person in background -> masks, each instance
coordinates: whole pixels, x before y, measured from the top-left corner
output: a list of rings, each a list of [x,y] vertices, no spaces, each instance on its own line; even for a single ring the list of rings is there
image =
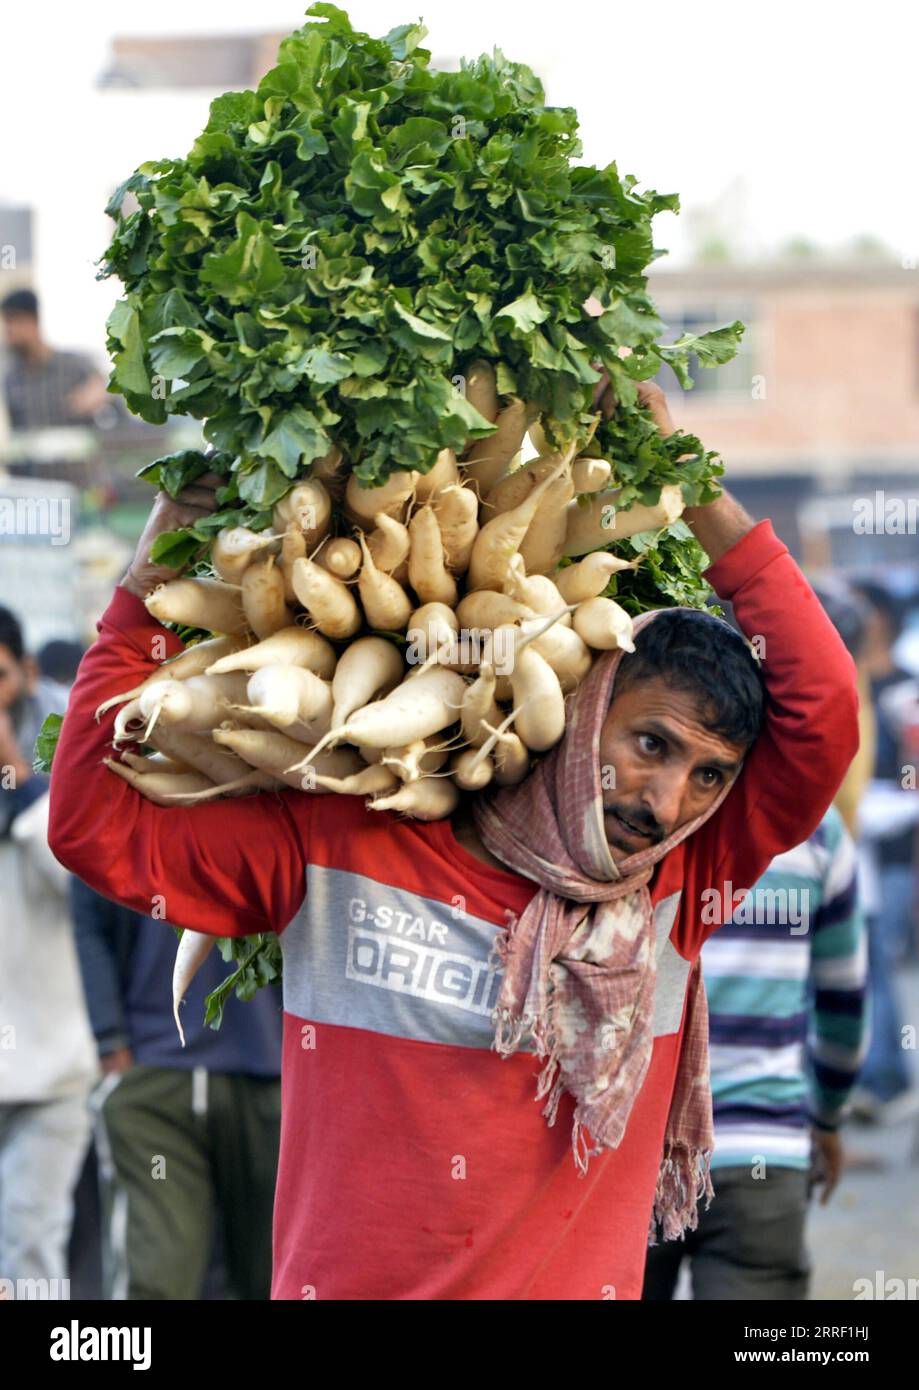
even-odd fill
[[[187,1044],[182,1048],[173,1017],[171,981],[177,946],[175,934],[161,918],[145,917],[102,896],[74,877],[71,884],[76,938],[92,1026],[105,1079],[94,1099],[96,1145],[107,1189],[106,1288],[111,1298],[196,1300],[202,1298],[212,1249],[213,1213],[218,1213],[228,1298],[267,1299],[270,1293],[272,1216],[280,1137],[280,1085],[282,1018],[280,990],[265,986],[249,1003],[230,997],[219,1031],[204,1026],[205,998],[234,969],[214,951],[193,981],[181,1011]]]
[[[25,652],[21,625],[8,609],[0,608],[0,977],[0,1279],[45,1281],[38,1296],[66,1298],[67,1244],[72,1221],[73,1193],[86,1151],[91,1127],[87,1100],[98,1071],[73,940],[67,892],[69,876],[51,854],[47,841],[48,778],[32,769],[34,741],[46,714],[65,712],[67,689],[39,676],[35,660]]]
[[[104,379],[88,357],[74,352],[55,349],[46,342],[41,330],[37,295],[28,288],[9,293],[0,304],[5,344],[10,354],[3,385],[10,426],[14,430],[34,430],[55,427],[93,424],[96,412],[110,401]]]
[[[880,585],[863,581],[855,587],[869,608],[863,664],[868,677],[877,730],[873,775],[859,806],[859,825],[866,877],[874,885],[869,904],[870,968],[874,1023],[871,1042],[854,1104],[857,1115],[868,1121],[894,1122],[919,1112],[919,1090],[913,1082],[902,1043],[902,1013],[896,993],[896,971],[913,950],[916,883],[914,851],[919,809],[919,792],[904,780],[904,767],[908,765],[903,739],[919,700],[919,684],[911,674],[897,666],[892,653],[901,628],[898,601]]]
[[[810,1271],[804,1233],[812,1189],[822,1186],[821,1202],[827,1203],[844,1166],[839,1127],[867,1045],[867,940],[858,896],[855,847],[838,810],[832,806],[807,842],[777,857],[727,922],[704,943],[702,957],[708,1002],[715,1147],[711,1165],[715,1199],[683,1242],[669,1241],[649,1248],[643,1297],[647,1302],[672,1299],[683,1259],[690,1259],[693,1295],[696,1300],[802,1300],[808,1297]]]

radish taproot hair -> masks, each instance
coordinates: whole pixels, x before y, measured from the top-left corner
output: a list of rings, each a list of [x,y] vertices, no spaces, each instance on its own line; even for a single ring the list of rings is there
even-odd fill
[[[437,772],[449,756],[449,750],[444,741],[438,740],[437,736],[431,736],[426,739],[418,739],[407,745],[400,747],[391,746],[380,750],[366,750],[377,753],[382,764],[391,769],[401,782],[411,782],[424,775]]]
[[[171,580],[157,586],[144,600],[148,612],[161,622],[172,622],[180,625],[205,629],[215,633],[237,635],[246,633],[247,625],[239,589],[217,579],[184,577]]]
[[[173,1011],[182,1046],[186,1045],[184,1033],[179,1015],[179,1007],[183,1001],[192,981],[216,944],[215,936],[200,933],[186,928],[182,932],[177,951],[172,977]]]

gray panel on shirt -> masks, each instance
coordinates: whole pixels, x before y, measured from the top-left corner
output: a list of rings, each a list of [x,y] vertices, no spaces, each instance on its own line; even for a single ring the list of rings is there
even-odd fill
[[[491,1016],[500,991],[503,969],[489,969],[489,958],[499,927],[457,907],[348,871],[310,864],[304,905],[280,937],[284,959],[284,1009],[295,1017],[404,1038],[483,1049],[491,1048],[495,1028]],[[679,1026],[689,966],[668,942],[680,896],[678,892],[656,907],[658,979],[654,1034],[675,1032]]]

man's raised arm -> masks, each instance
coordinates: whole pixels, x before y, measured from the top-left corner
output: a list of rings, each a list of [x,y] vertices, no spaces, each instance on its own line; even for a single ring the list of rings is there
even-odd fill
[[[148,613],[141,595],[175,573],[149,564],[149,548],[157,533],[188,524],[213,506],[213,488],[200,479],[179,504],[159,493],[132,565],[98,625],[99,637],[81,661],[54,758],[51,782],[49,844],[58,860],[103,895],[139,912],[205,933],[232,937],[284,929],[302,902],[305,890],[305,861],[313,796],[294,790],[182,807],[157,807],[104,766],[102,758],[112,755],[113,709],[96,722],[95,708],[115,694],[133,689],[159,665],[157,658],[179,652],[183,644]]]

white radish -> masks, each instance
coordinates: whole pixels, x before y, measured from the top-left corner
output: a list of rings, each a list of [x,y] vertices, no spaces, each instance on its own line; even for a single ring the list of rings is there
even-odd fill
[[[440,490],[431,502],[440,530],[446,565],[453,574],[464,574],[468,568],[473,545],[478,531],[478,501],[472,488],[455,484]]]
[[[368,626],[385,631],[402,631],[407,624],[412,610],[412,603],[407,593],[393,577],[385,572],[377,569],[363,533],[360,538],[363,562],[358,578],[358,587],[362,605]]]
[[[562,475],[570,465],[570,456],[573,446],[569,454],[560,459],[551,473],[535,486],[526,499],[511,511],[494,517],[480,529],[473,545],[467,579],[468,589],[501,589],[506,579],[511,558],[517,552],[543,497],[556,478]]]
[[[482,589],[466,595],[456,607],[456,616],[462,630],[491,630],[499,626],[535,616],[534,610],[516,599],[490,589]]]
[[[173,1008],[174,1017],[183,1049],[185,1045],[185,1037],[179,1015],[179,1008],[185,997],[193,979],[209,955],[216,943],[216,937],[185,928],[182,932],[177,951],[172,978]]]
[[[165,661],[142,682],[132,690],[112,697],[99,706],[95,712],[96,719],[115,705],[136,698],[150,685],[164,679],[178,679],[205,673],[213,662],[228,654],[237,652],[245,647],[244,639],[235,637],[220,637],[199,642],[189,646],[175,656]]]
[[[306,557],[295,560],[292,568],[291,579],[297,599],[308,611],[322,634],[334,640],[342,641],[354,635],[361,626],[362,618],[357,603],[344,583]]]
[[[162,622],[172,622],[180,625],[203,628],[213,632],[237,635],[246,632],[247,625],[242,606],[240,590],[216,579],[184,577],[168,581],[156,587],[144,600],[149,613]]]
[[[602,594],[607,586],[612,575],[626,569],[634,568],[635,562],[629,562],[604,551],[594,551],[578,562],[556,571],[554,581],[566,604],[579,603]]]
[[[390,795],[375,798],[368,803],[369,808],[376,811],[391,810],[405,813],[416,819],[427,821],[447,818],[457,808],[461,794],[451,779],[440,776],[427,776],[406,784]]]
[[[574,630],[591,647],[597,650],[610,650],[619,648],[628,652],[634,652],[633,625],[631,617],[620,605],[605,597],[597,596],[580,603],[574,612],[573,619]]]
[[[508,731],[499,738],[491,755],[494,763],[494,781],[496,785],[503,786],[517,785],[528,775],[530,760],[530,753],[526,746],[516,733]]]
[[[522,557],[518,555],[514,560],[520,563],[511,565],[509,576],[504,586],[504,592],[536,615],[553,616],[560,614],[559,621],[563,626],[571,626],[571,616],[566,610],[568,601],[564,598],[554,580],[543,574],[527,575]]]
[[[489,755],[477,760],[473,750],[463,750],[455,755],[451,761],[451,770],[454,781],[459,788],[466,791],[478,791],[483,789],[492,781],[494,774],[494,763]]]
[[[350,579],[358,572],[361,562],[361,550],[356,542],[346,537],[326,538],[311,558],[336,577],[342,580]]]
[[[235,586],[240,585],[244,573],[253,558],[261,551],[268,547],[280,548],[280,539],[274,535],[254,532],[243,526],[221,529],[214,538],[209,555],[210,561],[221,580]]]
[[[305,558],[307,549],[305,536],[296,523],[292,522],[287,526],[282,539],[280,561],[280,565],[284,583],[285,602],[292,604],[298,601],[293,587],[292,578],[293,565],[297,559]]]
[[[549,664],[557,676],[563,693],[574,689],[590,670],[593,660],[591,650],[576,630],[559,622],[542,632],[542,619],[521,622],[520,629],[526,636],[533,636],[532,649],[538,652]]]
[[[296,484],[274,507],[272,515],[273,530],[283,534],[291,522],[302,531],[307,549],[311,548],[328,533],[331,521],[331,501],[328,491],[318,478],[310,478]]]
[[[297,665],[310,670],[324,680],[331,679],[336,667],[335,651],[330,642],[320,634],[294,625],[282,630],[254,645],[222,657],[207,668],[207,674],[221,674],[236,671],[253,671],[269,665]]]
[[[536,486],[554,471],[561,457],[560,453],[550,453],[531,460],[507,473],[490,491],[487,499],[482,506],[483,522],[498,514],[511,511],[527,498]]]
[[[320,751],[330,743],[343,741],[380,747],[407,744],[440,731],[456,721],[466,685],[460,675],[438,666],[407,678],[384,698],[355,710],[342,725],[332,729],[303,762],[304,767]]]
[[[559,680],[549,664],[531,645],[525,646],[518,640],[510,678],[514,704],[517,711],[515,724],[521,738],[533,752],[543,752],[555,745],[563,736],[565,727],[565,711],[564,698]]]
[[[502,716],[495,699],[496,678],[493,665],[488,661],[481,661],[478,678],[466,688],[460,713],[461,728],[464,739],[474,747],[480,746],[486,739],[488,732],[483,721],[493,724],[500,722]]]
[[[379,636],[368,636],[359,639],[348,646],[339,659],[332,681],[333,712],[331,718],[331,729],[341,728],[354,711],[369,703],[382,691],[391,689],[402,680],[404,673],[403,661],[398,648],[393,642]]]
[[[248,625],[260,641],[293,624],[293,615],[285,601],[283,571],[276,566],[274,556],[270,555],[251,561],[242,576],[241,588],[242,604]]]
[[[475,359],[468,364],[465,371],[465,395],[467,402],[471,405],[490,423],[495,423],[499,408],[495,370],[486,359]]]
[[[575,460],[572,467],[572,481],[575,495],[598,492],[608,486],[612,471],[610,463],[603,459],[584,457]]]
[[[383,512],[377,512],[374,517],[375,529],[367,534],[366,541],[376,567],[395,577],[400,584],[406,581],[408,576],[407,561],[411,543],[408,526]]]
[[[111,758],[104,758],[103,763],[124,780],[134,789],[158,805],[167,806],[171,804],[170,798],[177,793],[195,793],[214,788],[210,779],[196,772],[182,774],[160,773],[141,773]]]
[[[383,484],[372,487],[362,486],[357,474],[351,473],[348,477],[345,493],[345,510],[350,519],[364,529],[368,529],[379,511],[401,520],[420,475],[417,471],[395,470]]]
[[[415,494],[416,500],[421,503],[427,502],[444,489],[459,482],[459,472],[454,451],[448,447],[438,452],[434,466],[426,473],[420,473],[416,483]]]
[[[181,732],[189,733],[211,729],[224,718],[229,704],[243,702],[247,678],[242,672],[225,675],[192,677],[184,681],[164,681],[148,688],[139,698],[140,712],[148,721],[147,733],[158,723],[163,723]]]
[[[430,504],[419,508],[413,513],[408,527],[411,540],[411,547],[408,559],[409,582],[422,603],[440,602],[455,609],[458,595],[456,581],[445,565],[444,550],[436,515]]]
[[[368,766],[342,779],[315,774],[315,784],[323,790],[347,795],[368,794],[385,794],[395,790],[399,785],[399,777],[390,767],[379,764],[372,766]]]
[[[526,573],[532,576],[548,575],[554,571],[565,552],[567,523],[566,508],[574,494],[570,472],[551,480],[541,500],[519,548],[519,553],[526,567]]]
[[[121,755],[121,762],[125,765],[140,773],[157,773],[184,774],[196,772],[194,768],[158,753],[153,755],[142,755],[124,751]]]
[[[145,721],[140,704],[140,697],[136,697],[123,706],[115,718],[113,729],[113,743],[117,745],[124,741],[135,737]],[[133,724],[139,727],[134,731],[129,727]]]
[[[283,730],[289,730],[291,736],[307,742],[314,742],[328,731],[332,710],[331,684],[302,667],[280,666],[262,667],[250,677],[247,687],[247,697],[250,709],[258,713]]]
[[[205,775],[215,786],[235,781],[249,771],[248,765],[228,750],[215,746],[209,730],[192,733],[182,733],[166,725],[158,725],[147,740],[166,756],[187,765],[189,769]]]
[[[290,787],[304,791],[322,790],[315,785],[315,777],[324,776],[344,778],[361,771],[364,765],[357,751],[351,748],[323,750],[303,772],[293,769],[292,765],[300,762],[305,751],[313,751],[304,744],[280,732],[266,732],[249,729],[214,729],[213,736],[215,742],[230,749],[252,767],[270,774]]]
[[[388,747],[382,750],[378,750],[382,763],[393,771],[402,782],[409,782],[437,771],[447,759],[449,753],[443,742],[438,742],[435,735],[426,739],[419,739],[402,747]]]
[[[501,410],[496,419],[496,429],[493,434],[475,441],[462,460],[463,475],[473,479],[478,483],[482,497],[487,498],[492,487],[497,483],[520,448],[530,423],[536,418],[537,408],[524,401],[514,397],[507,408]]]
[[[636,504],[625,510],[618,510],[615,503],[620,490],[608,490],[595,494],[589,503],[583,506],[575,500],[568,504],[564,554],[577,557],[643,531],[656,530],[673,523],[682,513],[684,505],[680,486],[676,484],[663,486],[658,503],[653,506]]]

